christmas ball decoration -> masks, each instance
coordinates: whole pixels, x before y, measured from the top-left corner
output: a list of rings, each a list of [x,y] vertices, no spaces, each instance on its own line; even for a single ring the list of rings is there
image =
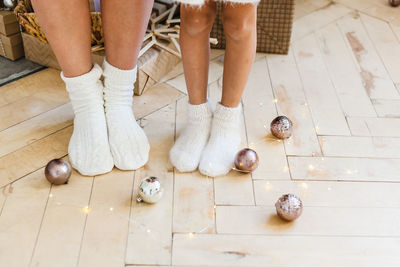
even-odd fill
[[[5,7],[10,8],[14,8],[16,5],[17,4],[17,0],[4,0],[3,2]]]
[[[144,178],[141,182],[139,186],[138,193],[137,201],[139,202],[154,203],[158,202],[161,198],[163,194],[163,188],[160,181],[155,177],[153,177],[149,176],[149,177]]]
[[[235,165],[236,170],[243,172],[247,172],[245,173],[251,172],[257,168],[258,167],[259,159],[257,153],[253,150],[249,148],[245,148],[245,149],[240,150],[236,155],[234,163]]]
[[[289,138],[292,134],[292,127],[293,123],[292,122],[288,117],[284,116],[278,116],[271,122],[270,129],[272,134],[276,137],[280,139],[284,139]]]
[[[394,7],[396,7],[400,5],[400,0],[389,0],[389,4]]]
[[[67,184],[71,174],[71,168],[70,164],[66,161],[62,159],[53,159],[46,165],[45,170],[45,175],[48,181],[53,184],[56,185]]]
[[[275,204],[276,210],[278,215],[283,219],[288,221],[292,221],[296,219],[301,215],[303,207],[302,202],[298,197],[292,194],[286,194],[281,196]]]

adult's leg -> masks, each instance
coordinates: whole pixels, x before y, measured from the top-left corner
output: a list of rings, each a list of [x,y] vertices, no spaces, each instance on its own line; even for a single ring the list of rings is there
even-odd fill
[[[76,0],[60,0],[56,1],[40,0],[32,0],[32,4],[34,8],[38,20],[49,42],[66,77],[72,77],[81,75],[90,71],[92,67],[92,62],[90,50],[91,44],[91,37],[89,9],[89,5],[88,1]]]
[[[89,8],[88,1],[76,0],[60,0],[56,1],[38,0],[33,0],[32,3],[38,19],[55,54],[62,69],[61,77],[65,82],[75,115],[74,122],[74,129],[68,148],[69,156],[72,166],[84,175],[96,175],[108,172],[113,168],[114,164],[109,145],[102,96],[103,87],[100,81],[102,70],[97,64],[93,66],[90,51],[91,40]]]
[[[200,7],[199,6],[181,5],[181,22],[180,41],[185,77],[189,97],[189,101],[187,109],[187,125],[181,133],[170,152],[170,161],[179,171],[184,172],[194,171],[198,167],[202,152],[207,142],[210,133],[212,113],[207,102],[207,93],[209,58],[209,36],[216,13],[216,3],[213,1],[209,1]]]
[[[122,70],[129,70],[135,67],[137,62],[137,58],[142,45],[143,38],[145,34],[153,4],[153,0],[132,0],[128,1],[108,0],[102,0],[101,5],[103,26],[103,30],[105,38],[106,56],[108,63]]]
[[[209,176],[216,176],[225,175],[233,166],[234,158],[239,148],[241,140],[241,131],[240,126],[242,110],[240,103],[241,97],[254,59],[256,46],[256,6],[252,4],[234,4],[229,3],[224,4],[223,15],[223,21],[226,40],[226,48],[224,64],[223,85],[223,91],[221,103],[217,103],[217,108],[214,114],[211,133],[209,141],[203,152],[199,167],[200,172]]]
[[[136,67],[138,54],[142,45],[143,39],[148,23],[153,3],[151,0],[132,0],[128,1],[110,0],[102,0],[102,13],[105,41],[106,55],[106,59],[103,64],[105,109],[109,136],[109,141],[115,165],[120,169],[127,170],[133,170],[141,167],[147,162],[150,148],[147,138],[143,130],[137,123],[132,110],[133,87],[136,80],[137,69]]]

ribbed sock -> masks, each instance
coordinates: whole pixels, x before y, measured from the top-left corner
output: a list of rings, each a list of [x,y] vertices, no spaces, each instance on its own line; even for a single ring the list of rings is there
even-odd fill
[[[122,170],[135,170],[145,165],[148,160],[150,146],[147,138],[143,130],[137,123],[132,109],[133,93],[133,89],[137,73],[137,68],[129,70],[122,70],[115,67],[110,64],[105,60],[103,64],[105,109],[109,136],[109,141],[115,166]]]
[[[212,113],[208,102],[198,105],[192,105],[188,103],[187,113],[188,115],[186,126],[180,134],[174,145],[170,151],[170,160],[174,167],[181,172],[190,172],[196,170],[199,164],[202,152],[206,144],[209,137],[211,127]]]
[[[241,131],[240,126],[242,109],[240,104],[238,107],[232,108],[226,107],[218,103],[213,119],[210,138],[202,154],[199,167],[199,170],[202,174],[213,177],[224,175],[228,173],[232,169],[235,156],[238,151],[241,141]]]
[[[114,165],[112,156],[110,150],[108,139],[106,122],[103,103],[103,86],[100,80],[102,70],[96,63],[91,71],[80,76],[69,78],[65,77],[63,73],[60,74],[66,84],[66,88],[69,94],[75,115],[74,122],[74,128],[68,148],[69,156],[72,166],[82,174],[91,176],[105,173],[111,171]]]

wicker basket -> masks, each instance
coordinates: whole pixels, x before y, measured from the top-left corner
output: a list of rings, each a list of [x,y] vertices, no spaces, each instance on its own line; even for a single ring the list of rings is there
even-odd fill
[[[288,54],[294,13],[295,0],[261,0],[258,6],[257,23],[257,51],[259,52],[279,54]],[[223,31],[222,17],[221,13],[222,9],[222,5],[218,3],[218,10],[216,19],[210,36],[218,39],[218,44],[212,47],[221,49],[225,48],[225,37]]]
[[[21,26],[27,33],[37,38],[43,42],[47,44],[47,39],[40,26],[37,20],[35,13],[33,13],[33,9],[30,0],[19,0],[18,4],[14,11]],[[102,45],[104,42],[102,27],[101,14],[98,12],[91,12],[91,17],[92,39],[92,45]]]

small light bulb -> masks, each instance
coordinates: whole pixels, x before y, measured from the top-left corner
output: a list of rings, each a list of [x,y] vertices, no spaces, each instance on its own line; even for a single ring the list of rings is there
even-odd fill
[[[90,207],[88,206],[86,206],[82,208],[82,211],[85,213],[89,213],[90,211]]]

